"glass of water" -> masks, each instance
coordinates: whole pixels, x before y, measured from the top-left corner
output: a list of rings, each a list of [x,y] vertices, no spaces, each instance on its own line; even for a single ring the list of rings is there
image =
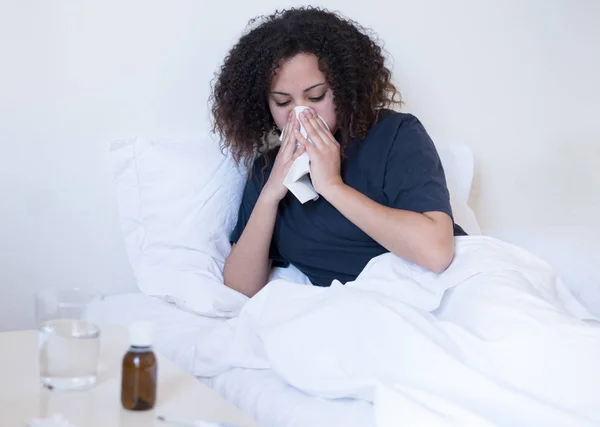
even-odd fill
[[[99,297],[96,294],[78,289],[42,290],[36,294],[36,318],[38,326],[38,336],[40,376],[43,385],[54,390],[84,390],[92,387],[97,382],[97,369],[100,344],[100,327],[86,320],[86,310],[90,303]]]

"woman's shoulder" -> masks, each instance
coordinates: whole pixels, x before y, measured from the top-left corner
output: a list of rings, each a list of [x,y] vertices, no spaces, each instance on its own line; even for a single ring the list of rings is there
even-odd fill
[[[401,127],[408,128],[413,126],[422,127],[422,124],[416,116],[412,114],[389,109],[381,109],[378,114],[377,119],[371,130],[378,128],[384,128],[396,131]]]
[[[414,114],[385,109],[380,111],[377,122],[372,128],[369,134],[372,138],[381,141],[386,141],[388,155],[393,155],[399,159],[408,158],[417,152],[429,156],[434,155],[435,149],[432,139],[419,119]]]
[[[423,143],[428,143],[429,137],[424,127],[418,118],[414,115],[410,113],[401,112],[389,109],[381,109],[374,124],[370,128],[364,142],[375,142],[380,149],[386,146],[390,149],[395,146],[408,144],[413,145]]]

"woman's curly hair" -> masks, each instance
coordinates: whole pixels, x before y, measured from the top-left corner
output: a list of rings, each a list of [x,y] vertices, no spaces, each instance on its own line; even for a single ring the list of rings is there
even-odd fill
[[[278,132],[268,106],[268,93],[273,76],[282,61],[289,59],[300,53],[314,54],[319,60],[319,66],[332,90],[343,151],[351,138],[364,138],[377,118],[379,110],[400,102],[399,92],[391,81],[391,72],[386,66],[381,47],[366,32],[360,25],[337,14],[320,8],[304,7],[280,11],[268,16],[257,17],[250,21],[250,30],[245,33],[227,55],[214,82],[210,99],[212,103],[213,129],[221,138],[223,148],[228,149],[238,164],[242,159],[251,162],[256,152],[267,151],[271,148],[267,140],[269,134]]]

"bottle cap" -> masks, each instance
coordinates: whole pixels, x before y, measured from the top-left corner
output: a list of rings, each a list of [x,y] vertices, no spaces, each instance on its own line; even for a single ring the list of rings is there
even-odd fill
[[[152,346],[153,336],[153,326],[152,322],[148,321],[140,321],[129,324],[130,345],[136,347],[148,347]]]

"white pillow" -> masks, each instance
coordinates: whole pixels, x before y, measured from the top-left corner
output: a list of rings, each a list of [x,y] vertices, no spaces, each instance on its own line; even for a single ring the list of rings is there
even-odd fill
[[[248,298],[223,285],[222,267],[230,251],[229,235],[235,224],[247,174],[245,168],[237,168],[231,158],[222,154],[216,141],[207,136],[201,140],[178,141],[163,139],[132,138],[113,142],[110,147],[118,202],[119,215],[128,254],[140,290],[146,294],[161,297],[188,311],[211,316],[234,316]],[[445,169],[456,222],[471,234],[479,233],[479,226],[472,211],[467,205],[473,173],[473,159],[469,148],[464,145],[452,145],[438,149]],[[275,276],[289,273],[298,280],[298,272],[288,268],[289,272],[276,271]]]
[[[481,229],[476,218],[475,214],[468,203],[472,187],[474,171],[474,161],[473,154],[470,148],[464,144],[457,143],[448,145],[436,146],[439,155],[445,172],[455,222],[463,228],[469,235],[477,235],[481,234]]]
[[[184,309],[200,314],[216,316],[234,316],[248,298],[223,285],[222,268],[230,250],[229,233],[236,221],[237,212],[246,178],[246,171],[236,167],[233,161],[221,153],[217,142],[207,138],[200,140],[179,141],[133,138],[113,142],[110,147],[120,220],[128,254],[140,290],[146,294],[161,297]]]

